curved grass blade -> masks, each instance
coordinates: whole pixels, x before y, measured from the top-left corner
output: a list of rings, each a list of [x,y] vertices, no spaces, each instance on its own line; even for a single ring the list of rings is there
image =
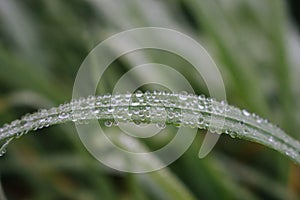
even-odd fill
[[[0,130],[0,141],[4,141],[5,146],[1,149],[3,154],[6,146],[13,138],[17,138],[31,131],[54,125],[72,121],[76,123],[87,123],[92,120],[101,120],[107,126],[116,125],[120,122],[132,123],[156,123],[158,127],[163,128],[167,125],[181,126],[204,129],[221,134],[222,133],[228,134],[235,139],[235,137],[256,142],[271,148],[285,155],[298,164],[300,164],[300,143],[286,134],[283,130],[256,115],[229,105],[223,101],[219,102],[214,99],[186,93],[172,93],[155,91],[143,93],[139,92],[132,94],[121,94],[94,96],[73,100],[69,103],[63,104],[56,108],[52,108],[48,110],[44,109],[32,114],[28,114],[21,118],[3,126]]]

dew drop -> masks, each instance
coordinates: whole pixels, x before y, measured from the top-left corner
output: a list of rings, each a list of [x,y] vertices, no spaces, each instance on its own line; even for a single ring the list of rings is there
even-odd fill
[[[104,124],[106,127],[111,127],[113,124],[113,122],[111,121],[105,121]]]
[[[201,104],[198,104],[198,108],[201,110],[204,110],[205,107]]]
[[[114,112],[114,108],[113,107],[109,107],[107,111],[110,113]]]
[[[136,102],[132,102],[131,105],[134,106],[139,106],[141,104],[139,102],[135,101]]]
[[[221,129],[217,129],[216,132],[217,134],[221,135],[224,131]]]
[[[204,118],[203,117],[199,117],[198,122],[199,125],[202,125],[204,122]]]
[[[236,136],[237,135],[233,132],[229,132],[229,134],[231,138],[235,138]]]
[[[166,128],[166,124],[164,123],[157,123],[156,126],[157,128],[162,129]]]
[[[259,116],[256,120],[257,123],[261,124],[263,121]]]
[[[178,128],[182,127],[182,124],[180,123],[175,123],[174,126]]]
[[[183,100],[187,100],[187,95],[189,94],[185,91],[182,91],[179,95],[179,99]]]
[[[246,134],[250,133],[249,132],[249,131],[246,127],[244,130],[243,128],[243,133]]]
[[[139,89],[138,91],[136,91],[135,95],[138,99],[139,98],[143,96],[143,94]]]
[[[209,128],[210,123],[206,121],[205,123],[204,121],[204,126],[205,128]]]
[[[6,149],[4,148],[0,150],[0,157],[1,157],[6,153]]]
[[[217,129],[214,127],[209,127],[209,131],[212,133],[216,133]]]
[[[25,126],[27,122],[26,120],[21,120],[20,122],[20,126]],[[0,130],[0,132],[1,132],[1,131]]]
[[[119,126],[119,121],[115,120],[113,123],[113,126]]]
[[[201,94],[203,95],[200,95],[198,96],[198,100],[202,100],[201,101],[205,99],[205,95]]]
[[[142,125],[141,124],[141,122],[137,120],[133,120],[133,123],[138,126]]]
[[[250,117],[250,113],[246,110],[244,110],[246,109],[242,110],[243,115],[248,117],[249,115]]]
[[[271,135],[268,139],[269,142],[272,143],[274,142],[274,139]]]
[[[23,132],[19,132],[17,133],[15,138],[20,139],[18,138],[22,138],[20,137],[25,133]]]
[[[131,93],[127,91],[125,95],[126,98],[131,98],[132,94]]]
[[[4,155],[6,152],[7,147],[9,144],[13,139],[14,138],[9,138],[11,139],[7,139],[4,144],[0,147],[0,157]]]
[[[69,114],[64,112],[62,112],[59,116],[60,119],[67,119],[69,116]]]

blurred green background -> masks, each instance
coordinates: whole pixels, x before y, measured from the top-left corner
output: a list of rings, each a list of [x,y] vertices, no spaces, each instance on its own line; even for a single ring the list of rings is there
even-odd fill
[[[0,0],[0,125],[7,123],[29,112],[33,112],[40,108],[49,108],[71,100],[73,83],[78,69],[86,56],[97,44],[113,34],[135,27],[154,26],[169,28],[180,31],[194,38],[205,47],[216,62],[223,76],[229,103],[256,113],[278,125],[295,138],[300,139],[300,88],[300,68],[299,5],[298,1],[261,0],[92,0]],[[72,123],[69,123],[37,131],[13,142],[9,147],[5,156],[0,158],[0,177],[1,181],[0,198],[15,199],[73,199],[77,200],[102,199],[294,199],[300,198],[300,168],[278,153],[260,145],[223,135],[212,152],[203,159],[198,159],[198,153],[204,134],[200,130],[192,146],[181,158],[163,170],[139,175],[118,172],[106,167],[93,158],[83,146]],[[99,94],[110,92],[118,79],[136,63],[135,56],[143,56],[142,62],[156,62],[173,66],[187,78],[198,94],[208,94],[207,89],[201,78],[183,61],[171,54],[147,50],[118,60],[105,72],[105,76],[99,85]],[[151,141],[140,140],[152,150],[163,144],[169,139],[164,137]],[[154,86],[144,86],[144,91]],[[143,78],[144,74],[131,80]]]

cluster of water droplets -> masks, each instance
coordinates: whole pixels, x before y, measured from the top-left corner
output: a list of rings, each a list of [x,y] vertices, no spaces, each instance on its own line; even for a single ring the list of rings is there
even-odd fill
[[[205,129],[219,134],[224,133],[228,134],[232,137],[237,137],[261,143],[285,154],[300,164],[300,158],[299,154],[300,146],[299,142],[286,135],[281,129],[256,115],[229,105],[224,101],[219,102],[212,98],[207,98],[203,95],[188,94],[187,92],[173,93],[161,91],[145,92],[137,91],[136,93],[116,94],[109,94],[98,96],[91,96],[74,100],[70,102],[48,110],[44,109],[32,114],[27,114],[20,119],[4,125],[0,130],[0,141],[5,141],[0,149],[0,156],[4,154],[7,146],[13,138],[17,138],[30,131],[39,129],[53,125],[72,121],[79,124],[84,124],[88,123],[92,120],[102,120],[107,127],[116,126],[121,122],[140,124],[145,123],[155,123],[157,127],[163,129],[168,125],[183,126],[187,127]]]

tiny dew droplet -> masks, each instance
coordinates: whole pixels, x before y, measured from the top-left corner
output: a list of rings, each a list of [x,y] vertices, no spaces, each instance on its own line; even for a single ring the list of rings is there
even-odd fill
[[[262,120],[259,116],[256,121],[257,121],[257,123],[261,124],[263,120]]]
[[[69,117],[69,114],[64,112],[62,112],[59,116],[60,119],[65,119]]]
[[[187,100],[187,95],[189,94],[185,91],[182,91],[179,95],[179,99],[183,100]]]
[[[198,104],[198,108],[201,110],[203,110],[205,108],[202,104]]]
[[[246,128],[243,129],[243,134],[248,134],[249,132],[250,131]]]
[[[20,132],[16,134],[15,138],[20,139],[18,138],[22,138],[21,137],[24,133],[25,132]]]
[[[0,150],[0,157],[4,155],[6,153],[6,149],[4,148]]]
[[[115,120],[113,123],[114,126],[119,126],[119,121]]]
[[[112,106],[108,107],[108,112],[110,113],[114,112],[114,107],[110,107]]]
[[[137,120],[133,120],[133,123],[138,126],[141,125],[141,122]]]
[[[202,100],[201,101],[205,99],[205,95],[202,94],[198,96],[198,100]]]
[[[235,138],[236,136],[235,132],[231,131],[230,133],[229,131],[229,134],[231,138]]]
[[[250,114],[247,110],[243,109],[242,112],[244,116],[250,116]]]
[[[106,127],[111,127],[113,123],[114,122],[107,120],[109,121],[105,121],[104,124]]]
[[[220,135],[225,131],[221,129],[217,129],[216,132],[216,133]]]
[[[14,138],[10,138],[6,140],[5,143],[1,146],[0,151],[0,158],[2,156],[6,153],[6,149],[9,144],[13,139]]]
[[[157,123],[156,126],[157,128],[162,129],[166,128],[166,124],[164,123]]]
[[[143,94],[139,89],[137,92],[136,90],[135,96],[139,98],[143,96]]]
[[[25,126],[27,123],[27,121],[25,120],[21,120],[20,122],[20,126]]]

